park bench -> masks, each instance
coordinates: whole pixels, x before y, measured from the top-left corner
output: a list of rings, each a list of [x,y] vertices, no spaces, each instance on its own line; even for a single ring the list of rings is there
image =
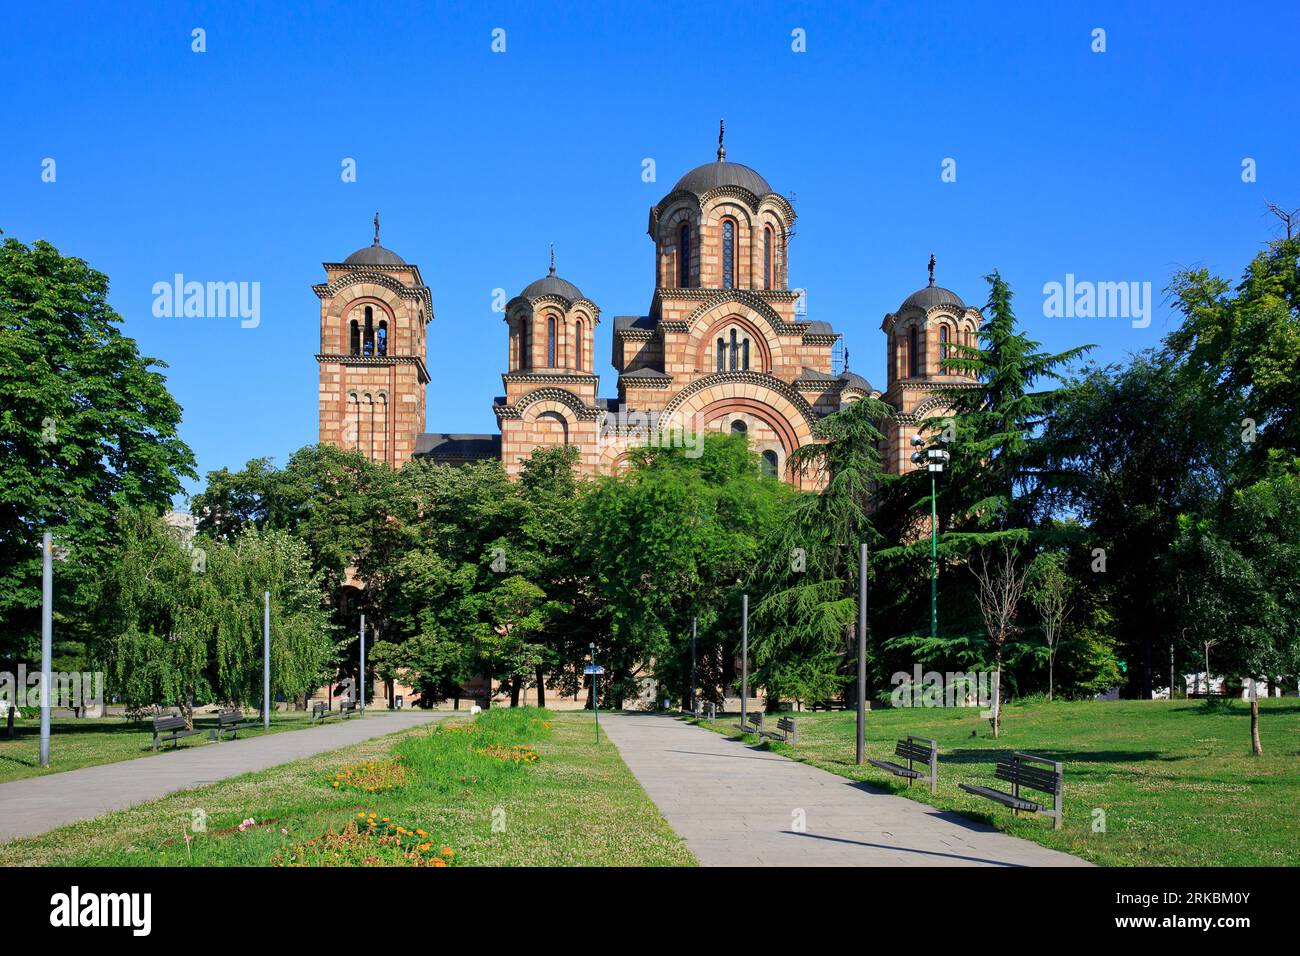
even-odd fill
[[[311,714],[310,722],[314,723],[323,721],[338,715],[338,711],[333,711],[325,701],[318,701],[313,704]]]
[[[351,700],[344,700],[341,704],[339,713],[342,719],[346,719],[359,713],[359,705],[357,701]]]
[[[154,716],[152,723],[153,731],[153,750],[158,752],[160,742],[165,743],[170,742],[175,747],[180,738],[201,733],[200,729],[187,729],[186,722],[183,718],[175,714]]]
[[[826,699],[811,702],[811,709],[815,712],[819,710],[831,711],[832,710],[845,710],[847,707],[843,700],[833,699]]]
[[[780,717],[777,722],[775,731],[760,730],[760,736],[765,736],[772,739],[777,739],[792,745],[797,745],[797,729],[795,719],[791,717]]]
[[[888,760],[867,759],[870,764],[897,776],[907,778],[909,787],[915,779],[928,778],[932,795],[937,791],[937,744],[935,740],[908,735],[905,739],[898,739],[895,750],[895,756],[906,760],[906,766]],[[923,773],[915,768],[916,763],[925,764],[927,772]]]
[[[221,741],[225,732],[229,731],[233,738],[237,738],[237,730],[256,726],[255,722],[245,720],[241,711],[236,709],[219,712],[217,716],[217,727],[209,731],[210,739]]]
[[[997,763],[995,773],[997,778],[1012,784],[1012,793],[986,787],[960,784],[960,789],[978,796],[993,800],[1011,808],[1014,815],[1021,811],[1046,814],[1054,818],[1054,829],[1060,829],[1062,821],[1062,803],[1063,767],[1061,763],[1032,755],[1018,752],[1012,754],[1010,761]],[[1022,797],[1019,790],[1023,787],[1052,795],[1051,809],[1042,804]]]
[[[763,713],[760,711],[756,712],[749,712],[742,718],[742,722],[735,725],[734,726],[743,733],[756,735],[761,739],[764,734],[764,726]]]

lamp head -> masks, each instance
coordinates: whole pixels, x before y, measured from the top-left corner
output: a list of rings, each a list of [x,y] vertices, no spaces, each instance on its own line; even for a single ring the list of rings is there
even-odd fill
[[[911,437],[911,444],[916,447],[920,447],[926,444],[925,438],[918,434]]]

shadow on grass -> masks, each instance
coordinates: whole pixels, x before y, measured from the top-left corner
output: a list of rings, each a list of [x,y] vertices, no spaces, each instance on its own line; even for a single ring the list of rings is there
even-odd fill
[[[1155,751],[1106,750],[1102,751],[1075,750],[1056,747],[1038,747],[1026,749],[1012,747],[1005,749],[974,749],[940,750],[939,763],[963,765],[978,764],[993,764],[1000,761],[1008,761],[1014,752],[1027,753],[1068,764],[1095,763],[1181,762],[1191,758],[1190,754],[1170,755]]]

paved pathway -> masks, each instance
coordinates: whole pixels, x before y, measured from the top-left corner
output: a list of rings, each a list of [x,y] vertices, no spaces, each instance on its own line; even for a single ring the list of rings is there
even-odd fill
[[[442,718],[448,714],[414,710],[378,713],[319,726],[187,748],[150,757],[118,762],[0,784],[0,842],[42,833],[59,826],[161,798],[167,794],[326,752]]]
[[[601,726],[672,828],[682,837],[703,866],[1038,866],[1089,865],[1083,860],[1000,832],[955,813],[940,810],[726,738],[667,716],[618,714],[601,718]],[[807,831],[795,832],[796,810],[803,810]]]

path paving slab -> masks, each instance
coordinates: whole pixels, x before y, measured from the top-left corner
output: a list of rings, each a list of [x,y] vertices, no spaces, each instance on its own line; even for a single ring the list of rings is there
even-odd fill
[[[704,866],[1088,866],[1085,860],[1009,835],[950,811],[943,811],[722,736],[664,714],[615,714],[601,717],[601,727],[668,822]]]
[[[150,756],[0,784],[0,842],[36,835],[60,826],[158,799],[168,794],[305,758],[440,719],[448,714],[415,710],[392,712],[370,712],[366,716],[262,736],[211,743]],[[140,732],[145,745],[152,739],[147,731]],[[57,751],[57,735],[51,745]]]

